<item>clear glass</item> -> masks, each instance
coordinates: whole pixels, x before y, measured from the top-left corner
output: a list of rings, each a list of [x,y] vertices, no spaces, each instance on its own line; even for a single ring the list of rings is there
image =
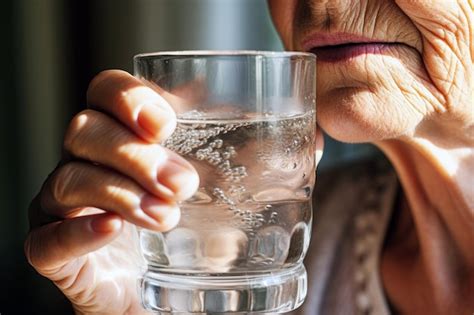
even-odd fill
[[[181,218],[179,225],[167,233],[158,233],[143,229],[139,230],[141,251],[148,264],[148,269],[141,281],[141,296],[145,308],[163,313],[279,313],[291,311],[301,305],[306,295],[306,272],[302,263],[309,244],[312,216],[311,197],[315,178],[316,60],[314,55],[305,53],[245,51],[184,51],[136,55],[134,59],[135,75],[160,93],[171,105],[177,114],[178,124],[172,136],[164,142],[165,146],[183,156],[193,164],[200,176],[200,188],[192,198],[180,204]]]

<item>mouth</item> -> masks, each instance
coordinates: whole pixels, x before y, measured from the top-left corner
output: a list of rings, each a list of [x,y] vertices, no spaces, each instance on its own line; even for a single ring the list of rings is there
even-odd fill
[[[384,54],[390,46],[397,45],[392,43],[374,42],[368,43],[354,43],[337,45],[325,46],[310,49],[309,51],[317,55],[318,61],[333,63],[349,60],[361,55],[376,54]]]
[[[390,47],[401,44],[396,42],[389,42],[381,40],[368,38],[345,33],[334,33],[330,34],[326,33],[318,33],[312,35],[302,43],[303,49],[317,55],[318,61],[330,63],[334,63],[346,61],[362,55],[375,54],[385,54]]]

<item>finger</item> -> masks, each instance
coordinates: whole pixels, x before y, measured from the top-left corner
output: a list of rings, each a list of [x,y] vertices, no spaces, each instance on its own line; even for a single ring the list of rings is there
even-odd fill
[[[119,216],[112,214],[99,214],[95,215],[79,217],[49,224],[41,227],[36,228],[30,231],[25,242],[25,254],[30,264],[41,273],[52,273],[59,268],[74,259],[96,250],[109,243],[119,235],[123,224],[122,220]]]
[[[199,180],[197,173],[189,162],[175,153],[157,144],[150,144],[143,141],[119,123],[102,113],[91,110],[86,110],[74,118],[66,134],[64,145],[65,150],[74,156],[108,166],[136,181],[151,193],[163,199],[182,200],[191,197],[198,188]]]
[[[145,140],[153,142],[161,142],[172,134],[176,126],[176,116],[173,110],[163,97],[150,88],[145,86],[141,81],[126,72],[118,70],[110,70],[99,73],[91,82],[87,92],[87,101],[89,107],[105,112],[121,122]]]
[[[176,203],[161,200],[148,193],[132,180],[111,170],[84,162],[70,162],[57,169],[49,178],[45,184],[41,193],[40,205],[46,215],[52,215],[62,218],[77,216],[79,210],[85,207],[92,207],[116,213],[131,223],[153,230],[164,231],[171,229],[179,222],[180,212]]]

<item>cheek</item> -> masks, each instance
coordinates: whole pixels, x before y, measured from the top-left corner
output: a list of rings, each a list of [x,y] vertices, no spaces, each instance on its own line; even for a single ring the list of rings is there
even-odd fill
[[[429,100],[431,93],[426,84],[427,77],[419,57],[415,52],[410,52],[408,48],[401,48],[408,51],[396,51],[389,55],[368,55],[351,60],[342,64],[318,64],[318,95],[317,99],[318,117],[318,123],[329,135],[341,141],[348,142],[371,142],[413,134],[420,122],[434,111]]]
[[[325,96],[318,99],[318,122],[323,129],[332,137],[340,141],[352,143],[365,142],[372,142],[384,139],[397,137],[403,134],[419,121],[415,119],[407,118],[398,101],[384,95],[380,95],[365,89],[355,88],[347,88]]]

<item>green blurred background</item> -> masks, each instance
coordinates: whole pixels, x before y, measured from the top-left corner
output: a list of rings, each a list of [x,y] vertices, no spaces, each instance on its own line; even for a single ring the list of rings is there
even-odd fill
[[[54,167],[59,159],[63,132],[72,116],[84,108],[87,85],[91,78],[100,71],[108,68],[132,69],[132,56],[137,53],[167,50],[202,49],[240,49],[281,50],[282,46],[271,23],[265,0],[15,0],[2,0],[0,6],[0,20],[2,80],[0,86],[1,121],[0,128],[0,175],[0,255],[0,314],[69,314],[73,312],[67,302],[50,282],[37,275],[28,265],[23,254],[22,244],[28,228],[27,209],[30,200],[39,189],[43,180]],[[321,168],[329,168],[347,159],[354,159],[371,153],[373,149],[369,146],[343,145],[327,138],[325,154]]]

